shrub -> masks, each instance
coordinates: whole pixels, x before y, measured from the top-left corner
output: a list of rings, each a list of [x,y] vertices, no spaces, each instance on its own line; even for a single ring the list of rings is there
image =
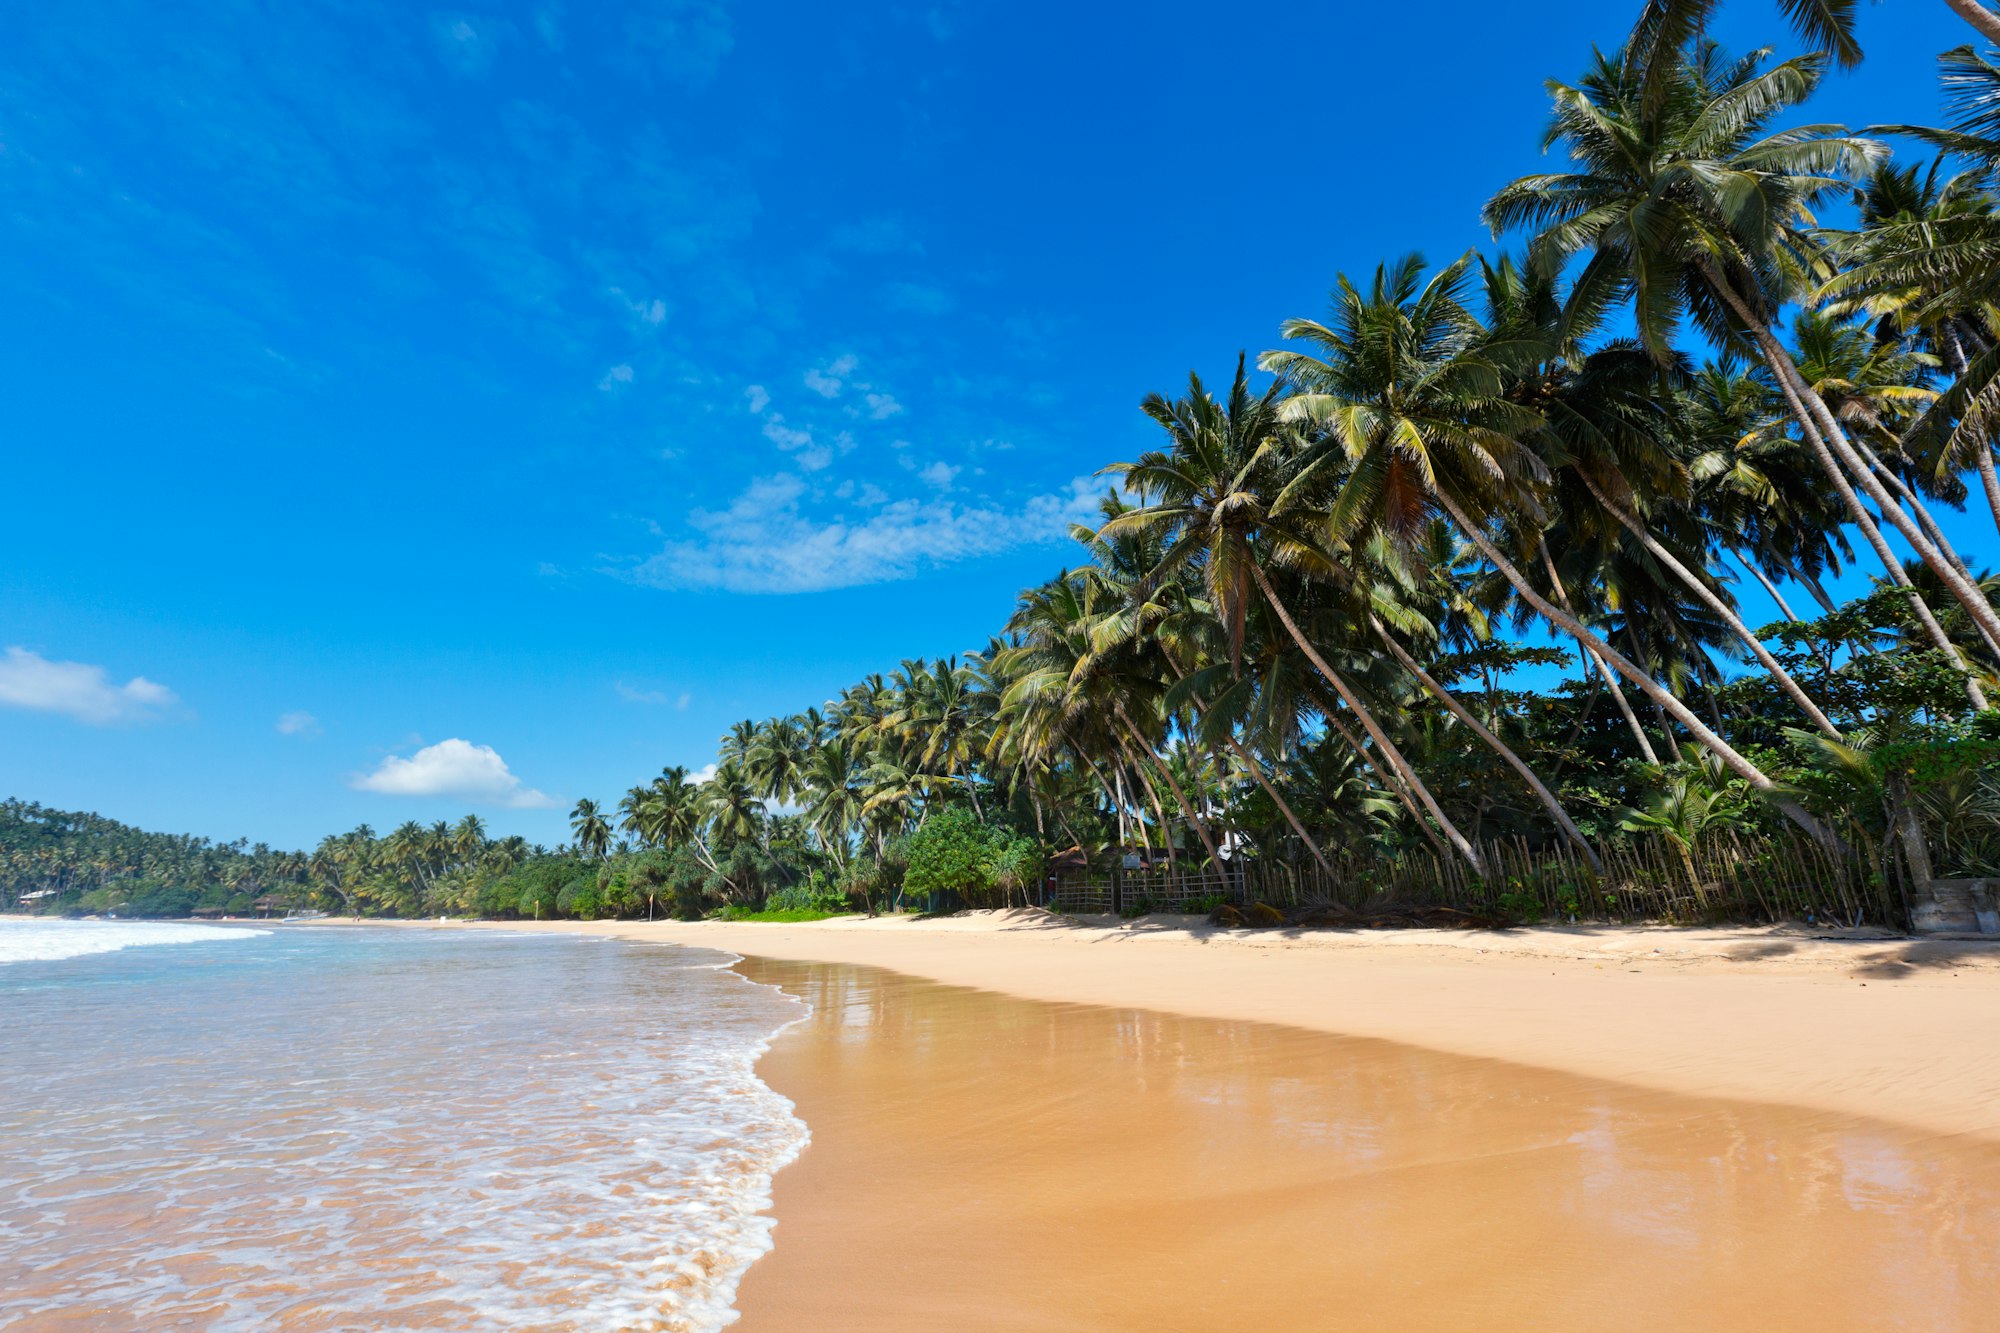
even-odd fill
[[[1007,831],[982,823],[968,808],[950,807],[935,813],[902,846],[907,863],[902,884],[905,895],[921,894],[935,903],[939,893],[955,892],[972,905],[994,904],[1034,881],[1040,875],[1041,851],[1031,840],[1013,837]]]

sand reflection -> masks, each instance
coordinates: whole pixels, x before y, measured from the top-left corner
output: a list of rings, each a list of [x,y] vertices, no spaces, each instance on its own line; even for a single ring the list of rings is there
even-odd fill
[[[2000,1318],[2000,1150],[1794,1109],[1674,1097],[1543,1071],[1277,1027],[1016,1000],[862,968],[753,960],[739,970],[812,1001],[815,1017],[782,1038],[761,1069],[811,1125],[814,1145],[777,1183],[778,1249],[753,1269],[741,1292],[745,1329],[1995,1329]]]

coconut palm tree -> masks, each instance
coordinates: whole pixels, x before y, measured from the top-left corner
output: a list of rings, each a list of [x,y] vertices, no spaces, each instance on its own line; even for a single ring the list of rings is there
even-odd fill
[[[1541,511],[1536,491],[1548,472],[1520,439],[1543,424],[1541,415],[1504,397],[1505,375],[1484,347],[1486,334],[1463,305],[1469,262],[1463,258],[1426,280],[1418,257],[1379,268],[1366,295],[1343,275],[1335,286],[1333,323],[1288,320],[1282,332],[1314,350],[1269,352],[1259,363],[1295,387],[1282,412],[1313,438],[1288,489],[1304,489],[1318,473],[1344,469],[1338,490],[1326,503],[1328,537],[1350,542],[1371,529],[1408,543],[1433,511],[1442,512],[1549,624],[1579,641],[1648,696],[1654,704],[1817,838],[1832,841],[1831,831],[1640,666],[1535,588],[1497,543],[1493,527],[1501,517],[1532,525]]]
[[[586,798],[578,801],[570,813],[570,826],[579,853],[603,860],[608,852],[612,831],[597,801]]]
[[[1590,254],[1584,272],[1608,267],[1627,283],[1640,342],[1664,365],[1673,359],[1672,338],[1682,318],[1690,315],[1717,341],[1749,344],[1769,369],[1820,465],[1893,578],[1897,560],[1859,496],[1866,494],[1981,626],[2000,638],[2000,616],[1945,557],[1875,476],[1826,404],[1805,380],[1774,329],[1783,302],[1827,276],[1831,260],[1815,233],[1814,208],[1869,173],[1884,151],[1880,144],[1819,125],[1766,133],[1777,116],[1805,101],[1817,86],[1826,61],[1810,55],[1768,66],[1761,53],[1732,62],[1710,42],[1690,50],[1664,47],[1599,59],[1576,86],[1550,83],[1556,111],[1543,143],[1564,148],[1576,170],[1522,177],[1495,194],[1485,211],[1495,233],[1529,227],[1554,258]],[[1950,645],[1940,627],[1933,638],[1947,652]]]
[[[1215,400],[1191,373],[1188,394],[1172,401],[1156,393],[1141,406],[1167,433],[1169,448],[1102,469],[1152,501],[1109,520],[1099,535],[1107,537],[1124,530],[1156,530],[1170,538],[1155,577],[1166,577],[1184,564],[1199,570],[1210,602],[1222,620],[1232,663],[1239,659],[1251,596],[1261,593],[1289,634],[1360,723],[1379,752],[1415,794],[1431,820],[1474,869],[1484,871],[1483,855],[1455,826],[1353,685],[1310,642],[1263,567],[1268,560],[1331,574],[1335,568],[1310,531],[1318,519],[1299,484],[1304,479],[1294,473],[1282,415],[1283,385],[1275,382],[1261,397],[1249,391],[1244,357],[1240,357],[1226,404]]]

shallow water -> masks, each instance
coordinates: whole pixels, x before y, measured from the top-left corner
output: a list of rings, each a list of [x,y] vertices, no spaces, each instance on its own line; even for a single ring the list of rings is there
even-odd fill
[[[719,968],[723,955],[580,939],[357,928],[279,927],[270,931],[85,923],[71,931],[122,931],[122,948],[0,964],[0,1328],[104,1330],[559,1329],[712,1329],[727,1323],[741,1270],[769,1246],[769,1178],[803,1143],[804,1127],[751,1070],[767,1038],[802,1012],[796,1003]],[[44,939],[14,953],[50,952]]]
[[[739,970],[810,1001],[815,1013],[779,1038],[760,1069],[812,1125],[813,1145],[777,1180],[777,1247],[743,1282],[741,1329],[1326,1330],[1926,1330],[1959,1333],[2000,1329],[2000,1148],[1791,1108],[1679,1097],[1508,1064],[1273,1026],[1021,1000],[865,968],[751,959]],[[1839,1033],[1828,1033],[1827,1068],[1838,1069]]]

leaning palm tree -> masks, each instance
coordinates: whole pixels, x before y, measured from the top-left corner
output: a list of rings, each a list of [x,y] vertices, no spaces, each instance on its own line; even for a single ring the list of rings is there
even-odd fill
[[[1691,52],[1675,47],[1599,59],[1577,85],[1550,84],[1556,110],[1543,144],[1565,148],[1575,170],[1519,178],[1489,200],[1485,216],[1496,232],[1529,227],[1552,257],[1589,254],[1584,273],[1609,268],[1627,282],[1639,339],[1663,364],[1671,360],[1673,333],[1688,314],[1719,342],[1750,346],[1766,365],[1823,470],[1893,578],[1897,560],[1860,496],[1871,498],[1978,624],[2000,639],[2000,617],[1879,481],[1823,399],[1807,383],[1775,330],[1783,303],[1828,273],[1829,259],[1814,233],[1814,208],[1867,175],[1884,151],[1880,145],[1821,125],[1769,132],[1773,119],[1809,98],[1825,69],[1822,56],[1799,57],[1767,68],[1762,53],[1734,62],[1707,42]],[[1935,617],[1912,591],[1912,608],[1935,625]],[[1933,640],[1950,651],[1941,626]]]
[[[1282,410],[1314,439],[1287,490],[1305,490],[1320,476],[1340,475],[1337,490],[1325,497],[1328,537],[1351,542],[1373,529],[1405,544],[1415,538],[1432,512],[1440,510],[1548,623],[1577,640],[1640,689],[1660,709],[1814,836],[1831,842],[1831,831],[1645,670],[1575,616],[1544,596],[1500,547],[1493,529],[1503,517],[1531,523],[1541,508],[1535,491],[1547,472],[1520,439],[1543,422],[1539,414],[1504,397],[1505,376],[1485,347],[1485,333],[1464,305],[1469,256],[1425,280],[1421,259],[1414,256],[1378,270],[1366,294],[1343,276],[1336,286],[1332,323],[1288,320],[1282,332],[1313,350],[1268,352],[1260,363],[1296,387]]]
[[[1308,503],[1289,503],[1297,489],[1283,427],[1282,381],[1260,396],[1251,394],[1241,356],[1226,404],[1209,396],[1198,376],[1190,375],[1189,394],[1176,400],[1153,394],[1142,407],[1166,432],[1170,447],[1104,469],[1151,501],[1109,520],[1100,535],[1152,530],[1171,538],[1154,577],[1165,577],[1186,564],[1201,571],[1209,602],[1221,617],[1232,663],[1241,658],[1244,625],[1253,592],[1262,594],[1294,641],[1361,724],[1380,754],[1418,798],[1430,820],[1475,870],[1484,870],[1484,857],[1451,820],[1352,683],[1310,642],[1264,568],[1267,559],[1332,574],[1334,567],[1312,533],[1318,515]]]

